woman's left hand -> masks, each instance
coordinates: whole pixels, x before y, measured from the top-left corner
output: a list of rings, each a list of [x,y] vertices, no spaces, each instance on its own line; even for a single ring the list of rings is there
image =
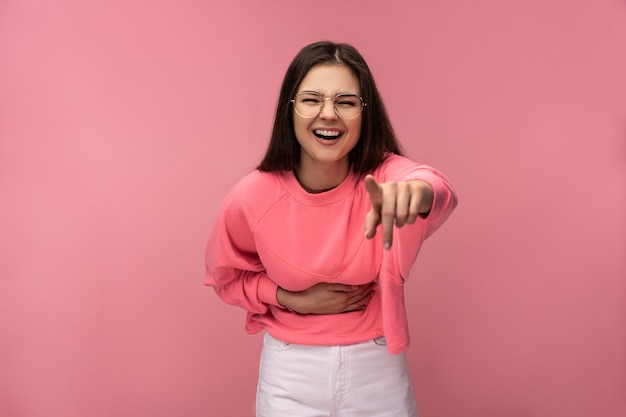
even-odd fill
[[[432,187],[426,182],[421,180],[393,181],[378,183],[371,174],[365,177],[365,186],[373,206],[366,216],[365,223],[365,234],[367,239],[375,237],[377,225],[381,224],[385,249],[391,249],[394,222],[397,228],[409,224],[413,224],[421,214],[426,214],[431,210],[434,194]]]

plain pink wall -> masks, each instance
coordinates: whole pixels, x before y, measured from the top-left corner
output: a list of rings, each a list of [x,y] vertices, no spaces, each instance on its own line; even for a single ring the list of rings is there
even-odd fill
[[[352,43],[362,51],[374,72],[397,131],[411,157],[446,171],[460,195],[460,207],[447,224],[427,243],[407,286],[413,345],[408,354],[422,417],[621,417],[626,415],[626,260],[626,2],[614,0],[459,1],[315,1],[152,1],[6,0],[0,2],[0,411],[2,417],[239,417],[252,416],[260,338],[243,332],[244,312],[224,304],[202,284],[204,244],[221,201],[234,182],[257,164],[265,147],[281,78],[291,58],[304,44],[324,38]]]

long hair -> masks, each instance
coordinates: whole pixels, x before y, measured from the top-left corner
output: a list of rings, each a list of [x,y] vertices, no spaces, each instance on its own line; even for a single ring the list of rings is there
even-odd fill
[[[295,135],[291,100],[295,97],[297,90],[303,79],[313,67],[324,65],[344,65],[352,71],[359,83],[363,100],[367,105],[363,111],[360,139],[349,154],[349,159],[354,172],[364,174],[376,168],[384,159],[386,154],[391,153],[402,155],[402,150],[397,140],[369,67],[359,52],[350,44],[321,41],[306,46],[296,55],[288,68],[282,84],[278,101],[270,143],[263,159],[257,169],[261,171],[291,171],[298,165],[300,157],[300,146]]]

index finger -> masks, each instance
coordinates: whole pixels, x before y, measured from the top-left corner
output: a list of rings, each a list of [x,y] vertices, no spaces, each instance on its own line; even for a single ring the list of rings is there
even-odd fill
[[[327,288],[331,291],[338,292],[352,292],[357,290],[361,287],[358,285],[351,285],[336,283],[329,283]]]

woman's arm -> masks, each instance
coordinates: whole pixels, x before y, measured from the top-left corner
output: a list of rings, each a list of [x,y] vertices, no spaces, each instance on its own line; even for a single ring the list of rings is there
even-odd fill
[[[205,284],[214,288],[218,296],[223,299],[226,303],[239,306],[252,313],[259,314],[265,313],[270,305],[279,305],[276,296],[278,285],[269,278],[257,254],[251,225],[245,209],[237,198],[238,193],[232,193],[226,200],[214,224],[206,249],[205,261],[206,269]]]

